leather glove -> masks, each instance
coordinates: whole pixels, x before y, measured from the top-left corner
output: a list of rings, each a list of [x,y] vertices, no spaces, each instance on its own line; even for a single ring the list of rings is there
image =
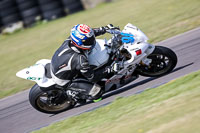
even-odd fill
[[[101,33],[101,34],[105,34],[106,32],[106,28],[104,27],[100,27],[99,30]]]
[[[109,30],[118,29],[119,31],[119,27],[115,27],[111,24],[109,24],[103,28],[107,29],[105,30]]]

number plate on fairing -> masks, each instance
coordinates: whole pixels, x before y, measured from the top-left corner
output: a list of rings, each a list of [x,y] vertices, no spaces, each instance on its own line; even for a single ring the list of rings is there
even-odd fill
[[[133,44],[135,40],[132,34],[124,33],[122,31],[121,36],[122,36],[121,39],[122,43],[129,43]]]

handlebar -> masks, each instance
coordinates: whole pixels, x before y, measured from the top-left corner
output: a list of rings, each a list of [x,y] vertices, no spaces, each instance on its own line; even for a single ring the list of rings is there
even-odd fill
[[[107,33],[114,34],[121,34],[121,30],[120,32],[119,28],[114,28],[116,29],[112,29],[106,30]]]

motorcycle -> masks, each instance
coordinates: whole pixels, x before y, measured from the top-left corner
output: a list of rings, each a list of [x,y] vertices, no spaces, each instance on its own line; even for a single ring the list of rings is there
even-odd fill
[[[108,66],[112,66],[116,63],[119,71],[109,75],[108,77],[104,78],[97,82],[97,88],[100,84],[104,93],[117,89],[124,86],[133,81],[139,77],[139,75],[150,77],[157,77],[165,75],[171,72],[175,67],[177,63],[177,57],[175,53],[170,49],[166,47],[153,45],[147,42],[148,38],[141,30],[132,24],[128,23],[121,32],[119,28],[107,30],[112,36],[110,40],[102,39],[96,39],[96,43],[90,53],[88,57],[90,65],[97,69]],[[16,73],[16,76],[25,79],[36,82],[36,84],[30,89],[29,96],[29,100],[31,105],[37,110],[44,113],[57,113],[62,112],[71,108],[81,103],[86,102],[87,98],[80,97],[80,93],[78,87],[75,90],[69,87],[64,89],[57,86],[53,80],[51,76],[50,70],[50,66],[51,60],[47,59],[43,59],[38,61],[37,61],[35,65],[31,66],[20,71]],[[78,84],[79,80],[76,81]]]

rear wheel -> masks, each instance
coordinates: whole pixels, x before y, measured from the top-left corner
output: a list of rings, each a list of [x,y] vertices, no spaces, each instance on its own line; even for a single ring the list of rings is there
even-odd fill
[[[31,89],[29,95],[29,100],[31,105],[37,110],[41,112],[46,113],[52,114],[59,113],[68,109],[72,108],[75,104],[73,101],[69,100],[63,91],[63,90],[51,87],[44,91],[45,90],[41,90],[41,89],[36,83]]]
[[[177,63],[177,57],[175,53],[170,49],[165,47],[160,46],[156,46],[155,49],[152,54],[150,54],[147,58],[152,60],[152,61],[149,66],[145,65],[142,65],[142,64],[137,68],[137,72],[141,75],[143,76],[154,77],[162,76],[169,73],[170,72],[174,69]]]

